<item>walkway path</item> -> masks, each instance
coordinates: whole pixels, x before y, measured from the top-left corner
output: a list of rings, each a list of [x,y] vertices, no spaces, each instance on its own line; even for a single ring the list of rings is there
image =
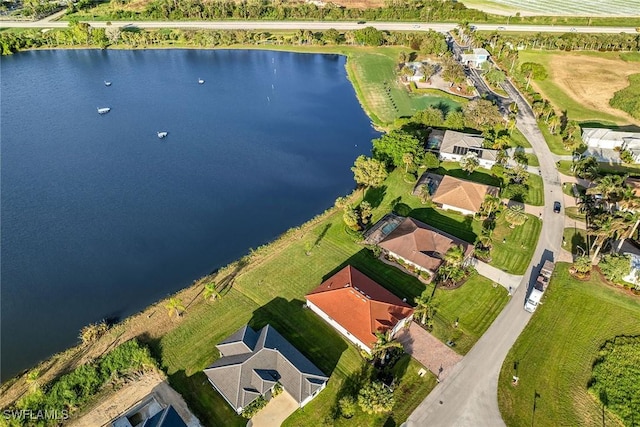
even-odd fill
[[[284,391],[277,396],[271,399],[265,407],[261,410],[247,423],[247,427],[277,427],[281,425],[287,417],[297,410],[299,406],[297,402],[288,392]]]
[[[552,260],[560,254],[564,217],[553,212],[553,203],[547,203],[543,210],[543,223],[540,237],[531,262],[522,280],[512,298],[490,327],[461,362],[457,364],[447,379],[439,384],[416,409],[406,422],[406,426],[475,426],[505,426],[498,407],[497,392],[499,374],[503,362],[508,352],[530,319],[531,314],[523,310],[523,304],[536,276],[545,260]],[[538,127],[531,108],[514,87],[507,83],[505,89],[518,105],[517,127],[531,144],[540,162],[541,176],[543,180],[545,200],[552,201],[562,197],[560,178],[556,168],[555,161]]]
[[[518,288],[522,282],[523,276],[511,274],[503,271],[486,263],[473,258],[472,260],[472,264],[476,269],[479,274],[501,285],[508,290],[514,290]]]
[[[405,351],[427,368],[441,381],[447,377],[453,370],[455,366],[463,357],[429,333],[413,321],[410,326],[409,330],[402,329],[397,336],[397,340],[403,344]]]

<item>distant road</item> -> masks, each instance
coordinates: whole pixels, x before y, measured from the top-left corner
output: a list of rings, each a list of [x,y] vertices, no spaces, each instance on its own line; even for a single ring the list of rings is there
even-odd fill
[[[407,31],[426,31],[430,29],[440,32],[446,32],[455,28],[457,24],[449,23],[367,22],[363,25],[353,21],[232,21],[111,21],[112,26],[124,27],[129,26],[151,29],[166,28],[178,29],[247,30],[325,30],[331,28],[339,30],[352,30],[368,26],[372,26],[380,30]],[[573,31],[584,33],[635,33],[635,27],[582,27],[560,26],[512,25],[488,24],[476,24],[476,29],[482,31],[501,31],[559,33],[564,33]],[[46,19],[33,22],[15,21],[0,21],[0,28],[64,28],[68,26],[68,22],[62,21],[50,21]],[[81,21],[87,22],[93,27],[107,27],[106,21]]]

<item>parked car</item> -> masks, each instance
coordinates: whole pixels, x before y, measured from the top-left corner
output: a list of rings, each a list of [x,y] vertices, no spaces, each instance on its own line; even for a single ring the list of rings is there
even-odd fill
[[[358,21],[357,24],[361,25],[366,24],[366,21]]]
[[[556,213],[560,213],[561,209],[561,203],[557,201],[555,201],[553,207],[553,211]]]
[[[575,27],[571,27],[573,28],[570,28],[570,32],[576,32],[577,31]]]
[[[498,28],[497,26],[497,30],[505,30],[507,29],[503,26],[499,26]]]

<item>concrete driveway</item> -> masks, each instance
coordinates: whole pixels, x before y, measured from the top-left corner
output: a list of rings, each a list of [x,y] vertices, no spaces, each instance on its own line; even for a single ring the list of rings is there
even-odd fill
[[[287,418],[298,409],[298,403],[290,394],[284,391],[282,393],[270,400],[268,404],[251,419],[247,425],[253,427],[279,427],[284,421]]]
[[[397,336],[398,341],[403,344],[405,351],[436,375],[440,381],[447,377],[451,372],[453,368],[463,357],[458,354],[446,345],[433,336],[413,321],[410,326],[409,330],[402,329]]]

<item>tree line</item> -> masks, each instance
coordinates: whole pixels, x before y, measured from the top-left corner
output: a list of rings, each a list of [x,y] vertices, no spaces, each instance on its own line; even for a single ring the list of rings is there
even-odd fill
[[[105,48],[109,46],[142,47],[168,46],[175,45],[207,48],[240,44],[267,45],[365,45],[369,46],[392,45],[404,46],[426,52],[441,53],[447,49],[443,34],[432,31],[416,33],[409,33],[390,31],[379,31],[372,27],[366,27],[358,30],[341,32],[334,29],[321,31],[297,30],[291,33],[272,33],[265,31],[235,30],[146,30],[133,27],[122,28],[115,26],[104,28],[94,28],[83,22],[72,21],[67,29],[54,29],[44,33],[36,29],[17,32],[0,32],[0,51],[3,56],[26,49],[77,46]]]

